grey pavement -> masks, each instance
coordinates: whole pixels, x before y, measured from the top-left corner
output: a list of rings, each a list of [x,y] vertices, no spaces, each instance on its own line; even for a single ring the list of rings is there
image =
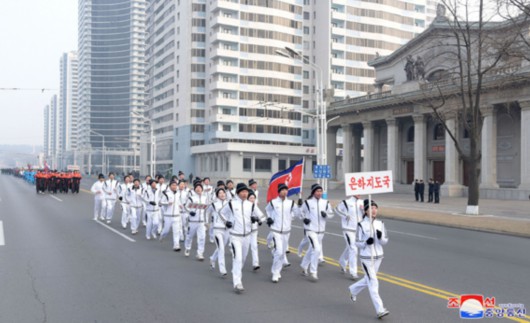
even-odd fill
[[[0,219],[4,227],[5,245],[0,247],[0,322],[287,322],[373,322],[377,320],[367,291],[363,291],[354,305],[349,302],[347,286],[353,282],[341,274],[332,259],[338,259],[344,247],[338,218],[330,219],[323,249],[329,263],[319,268],[319,281],[313,284],[300,274],[298,257],[292,253],[288,256],[293,266],[284,271],[279,284],[270,283],[271,256],[265,246],[260,246],[261,271],[253,273],[248,258],[242,279],[246,289],[243,295],[233,293],[230,278],[221,279],[216,271],[211,271],[207,261],[201,262],[172,251],[170,239],[161,242],[144,240],[143,229],[135,237],[120,228],[118,210],[110,227],[134,240],[130,241],[92,220],[93,197],[87,193],[76,195],[36,195],[32,186],[10,176],[0,176]],[[380,293],[391,314],[383,321],[390,322],[459,322],[457,309],[447,309],[447,296],[474,293],[495,296],[497,303],[521,303],[530,305],[528,271],[530,264],[530,240],[518,237],[392,220],[384,220],[390,236],[380,274]],[[291,237],[291,245],[296,246],[302,237],[301,224],[296,222]],[[265,225],[259,230],[262,238],[268,233]],[[213,253],[213,246],[207,243],[206,255]],[[227,268],[231,267],[230,257],[227,253]]]

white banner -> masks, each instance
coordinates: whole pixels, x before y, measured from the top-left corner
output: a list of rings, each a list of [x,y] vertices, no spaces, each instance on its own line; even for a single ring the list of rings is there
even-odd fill
[[[393,180],[392,171],[379,171],[377,172],[371,172],[349,173],[345,174],[345,188],[346,196],[359,195],[375,194],[393,192]]]

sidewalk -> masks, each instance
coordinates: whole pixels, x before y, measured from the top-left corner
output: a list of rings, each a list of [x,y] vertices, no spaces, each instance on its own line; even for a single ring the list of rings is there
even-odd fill
[[[384,218],[393,219],[451,227],[506,234],[530,238],[530,201],[516,201],[483,199],[479,201],[480,215],[474,216],[464,214],[468,198],[456,197],[441,197],[440,204],[416,202],[413,193],[409,194],[388,193],[371,196],[379,204],[379,214]],[[344,190],[331,190],[328,197],[334,205],[344,198]],[[425,201],[429,198],[425,194]]]

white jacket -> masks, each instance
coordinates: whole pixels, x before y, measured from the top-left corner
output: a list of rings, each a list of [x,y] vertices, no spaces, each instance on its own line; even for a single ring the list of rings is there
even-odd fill
[[[103,187],[104,182],[100,182],[99,180],[92,185],[91,190],[92,193],[95,194],[95,198],[98,199],[103,199],[105,198],[104,194]],[[99,191],[99,195],[98,193]]]
[[[301,208],[301,217],[302,219],[306,218],[312,220],[308,225],[304,224],[304,229],[318,233],[324,233],[326,226],[326,221],[334,216],[332,208],[330,205],[328,200],[322,198],[317,200],[314,196],[304,202]],[[327,215],[324,219],[321,214],[322,210]]]
[[[365,216],[361,222],[359,222],[356,237],[356,245],[359,249],[359,257],[362,259],[371,259],[372,255],[374,259],[383,258],[384,254],[382,246],[387,244],[388,240],[388,236],[383,222],[379,220],[375,219],[373,222],[373,231],[371,231],[371,228],[369,216]],[[374,243],[372,245],[368,245],[366,242],[371,236],[371,232],[373,232]],[[378,240],[376,232],[377,230],[381,231],[383,236]]]
[[[117,190],[117,196],[122,198],[122,203],[128,204],[128,202],[126,199],[127,192],[130,187],[132,186],[131,183],[125,184],[127,183],[122,183],[118,185]]]
[[[111,200],[115,200],[117,197],[117,188],[119,184],[120,183],[116,180],[111,180],[109,179],[104,182],[103,186],[103,190],[105,194],[105,199]]]
[[[207,216],[209,217],[213,217],[213,220],[212,225],[213,225],[215,229],[226,229],[226,219],[221,215],[220,214],[222,209],[228,205],[228,201],[226,199],[224,200],[219,200],[218,198],[215,202],[211,203],[207,210],[206,211]]]
[[[274,223],[270,227],[270,231],[278,233],[289,233],[291,229],[291,225],[293,217],[300,217],[300,209],[295,202],[287,198],[286,197],[283,201],[279,196],[269,202],[266,207],[265,211],[268,217],[274,220]]]
[[[146,211],[149,212],[156,212],[160,211],[159,206],[160,199],[161,197],[160,190],[156,189],[155,189],[154,193],[152,188],[148,188],[143,191],[142,198],[144,200],[146,207]],[[155,204],[156,205],[151,205],[150,202],[154,202]]]
[[[358,222],[362,221],[364,203],[362,199],[358,199],[354,197],[350,198],[339,203],[335,209],[335,211],[342,219],[342,229],[345,231],[349,231],[356,232]]]
[[[251,216],[255,217],[259,217],[258,212],[255,210],[259,207],[246,200],[242,200],[238,197],[236,197],[229,202],[227,207],[224,207],[221,211],[221,215],[228,221],[232,222],[233,226],[230,230],[230,234],[236,236],[242,237],[250,235],[252,230],[251,227]]]
[[[174,192],[170,189],[162,192],[160,203],[162,206],[162,214],[165,216],[175,217],[180,215],[181,203],[178,194],[178,190]]]
[[[189,195],[186,205],[185,203],[185,208],[188,214],[191,212],[195,212],[195,215],[193,216],[190,215],[188,218],[188,222],[192,223],[193,222],[197,222],[201,223],[203,222],[208,223],[208,219],[206,216],[206,209],[198,208],[194,208],[190,206],[193,204],[198,204],[207,205],[207,201],[208,199],[207,194],[197,194],[194,192]]]
[[[125,198],[130,205],[132,207],[139,208],[143,206],[144,202],[142,198],[142,189],[143,188],[139,187],[135,190],[134,186],[128,189]]]

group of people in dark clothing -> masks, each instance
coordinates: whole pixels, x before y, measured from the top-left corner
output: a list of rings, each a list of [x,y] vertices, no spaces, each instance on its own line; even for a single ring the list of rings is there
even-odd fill
[[[440,183],[436,180],[430,178],[428,182],[428,203],[440,203]],[[422,179],[415,179],[414,184],[414,188],[415,200],[418,202],[424,202],[425,184]]]

